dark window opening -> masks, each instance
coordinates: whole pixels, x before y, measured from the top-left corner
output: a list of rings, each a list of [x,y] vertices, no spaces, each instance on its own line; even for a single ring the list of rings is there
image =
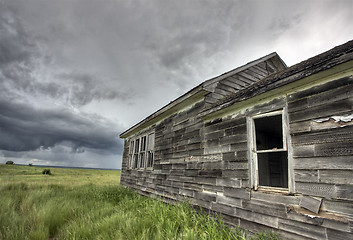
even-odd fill
[[[262,117],[253,118],[253,127],[254,132],[253,147],[257,162],[257,180],[255,181],[257,186],[262,186],[284,188],[288,188],[288,155],[285,142],[286,141],[283,122],[283,113],[278,111],[278,114],[271,113],[267,115],[263,115]]]
[[[152,167],[153,165],[153,152],[152,151],[148,151],[148,154],[147,167]]]
[[[261,118],[254,119],[255,124],[256,136],[256,150],[264,150],[283,149],[282,115],[277,115],[273,116],[269,116]]]
[[[279,187],[284,188],[288,188],[288,165],[287,152],[284,151],[280,152],[273,152],[257,153],[258,163],[259,185],[262,186]]]
[[[138,166],[138,154],[136,154],[134,155],[133,168],[137,168]]]

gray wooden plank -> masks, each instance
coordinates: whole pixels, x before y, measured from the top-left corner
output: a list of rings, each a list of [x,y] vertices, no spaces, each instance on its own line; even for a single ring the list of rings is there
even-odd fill
[[[242,199],[246,199],[250,200],[250,194],[249,190],[241,188],[234,188],[224,187],[224,196],[229,197],[239,198]]]
[[[353,170],[353,156],[333,156],[329,157],[318,157],[298,158],[294,158],[294,169],[307,170],[309,170],[332,169],[330,170],[338,169]]]
[[[250,211],[238,208],[236,210],[236,216],[243,219],[257,223],[274,228],[278,228],[278,218],[276,217],[271,216],[263,214]]]
[[[306,237],[314,239],[326,239],[326,229],[323,227],[301,222],[299,222],[292,220],[283,219],[279,219],[278,222],[278,227],[280,230],[284,230],[290,232]]]
[[[339,200],[335,200],[323,199],[322,205],[321,208],[322,210],[330,212],[337,213],[342,216],[347,216],[351,218],[353,218],[353,202],[351,201]]]
[[[319,214],[320,207],[322,202],[322,198],[317,198],[309,196],[302,195],[301,200],[299,205],[304,208],[308,210],[317,214],[318,212]]]
[[[235,207],[241,207],[242,205],[242,199],[238,198],[229,197],[220,195],[217,195],[216,200],[217,203],[219,203],[230,206]]]
[[[261,201],[252,199],[250,200],[243,200],[242,203],[242,209],[248,210],[251,211],[262,214],[278,217],[285,218],[287,217],[287,213],[286,206],[285,204],[274,203],[270,203],[266,201]]]
[[[230,206],[215,202],[212,202],[211,206],[211,210],[224,214],[231,216],[235,216],[235,208]]]
[[[353,184],[353,170],[348,170],[344,169],[338,170],[333,170],[329,169],[331,170],[319,170],[319,181],[324,183],[341,184]],[[351,165],[353,165],[353,162],[351,162]]]
[[[352,240],[353,238],[353,233],[349,233],[336,230],[332,229],[327,229],[327,239],[330,240]]]
[[[306,182],[319,182],[318,171],[316,170],[295,170],[294,173],[295,181]]]
[[[310,183],[300,182],[296,182],[296,192],[299,193],[307,195],[320,197],[331,198],[335,198],[337,195],[335,185],[330,184],[318,183]]]

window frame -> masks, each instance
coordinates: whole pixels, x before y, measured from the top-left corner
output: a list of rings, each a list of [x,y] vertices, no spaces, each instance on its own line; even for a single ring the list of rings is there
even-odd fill
[[[153,169],[154,161],[154,157],[155,139],[155,132],[151,132],[146,135],[147,136],[147,140],[146,153],[147,151],[146,160],[146,169]],[[152,162],[151,166],[149,166],[149,159],[151,155],[152,157],[151,163]],[[153,135],[153,141],[150,141],[150,137],[148,137],[152,135]],[[153,146],[151,146],[152,144],[153,142]]]
[[[138,135],[129,139],[129,155],[128,159],[129,163],[128,162],[129,169],[142,170],[148,169],[149,170],[153,169],[153,165],[154,161],[152,161],[152,166],[148,167],[148,157],[151,152],[154,156],[154,146],[152,150],[149,145],[149,136],[153,134],[153,144],[155,141],[155,132],[153,131],[154,132],[150,132]]]
[[[274,192],[287,193],[294,193],[294,178],[292,153],[291,142],[289,131],[289,124],[287,108],[285,106],[283,109],[262,113],[247,117],[248,146],[249,150],[250,168],[250,181],[251,187],[255,190],[261,190]],[[259,185],[258,154],[263,153],[271,153],[274,152],[287,152],[288,184],[288,188],[265,186]],[[277,115],[282,115],[282,144],[283,144],[281,149],[275,149],[257,150],[256,137],[255,120],[266,117],[276,116]]]

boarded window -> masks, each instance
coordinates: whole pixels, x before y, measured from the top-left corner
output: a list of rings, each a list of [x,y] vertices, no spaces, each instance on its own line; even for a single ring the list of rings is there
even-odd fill
[[[251,121],[252,139],[251,143],[252,147],[252,155],[254,172],[253,180],[255,189],[260,186],[282,188],[288,188],[288,157],[286,139],[286,134],[284,120],[283,111],[278,111],[270,113],[254,116]]]

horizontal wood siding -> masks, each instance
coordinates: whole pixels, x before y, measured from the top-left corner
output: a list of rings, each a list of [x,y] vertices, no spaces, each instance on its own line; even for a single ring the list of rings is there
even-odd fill
[[[240,226],[250,232],[271,230],[278,231],[284,239],[353,239],[353,126],[349,122],[341,123],[334,122],[330,117],[352,114],[352,100],[353,82],[352,78],[345,78],[275,99],[262,105],[256,105],[241,114],[205,122],[196,117],[198,112],[207,105],[206,101],[198,103],[188,110],[169,117],[155,126],[155,160],[153,170],[130,170],[126,168],[129,143],[125,141],[123,158],[121,184],[136,190],[142,194],[174,201],[182,201],[187,200],[192,204],[199,206],[210,212],[221,213],[227,224]],[[290,124],[289,128],[293,152],[293,162],[295,186],[295,195],[262,190],[255,191],[250,188],[250,179],[246,117],[281,109],[288,106]],[[248,69],[263,77],[279,63],[272,62]],[[228,78],[219,86],[223,94],[239,84]]]

